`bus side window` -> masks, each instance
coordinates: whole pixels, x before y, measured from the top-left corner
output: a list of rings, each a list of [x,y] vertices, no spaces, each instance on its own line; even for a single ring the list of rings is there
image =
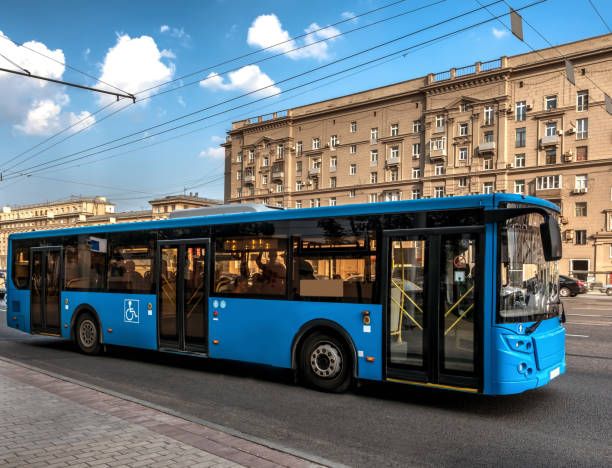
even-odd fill
[[[12,278],[15,285],[18,289],[27,289],[29,282],[29,247],[21,247],[15,246],[16,242],[13,242],[12,259]]]

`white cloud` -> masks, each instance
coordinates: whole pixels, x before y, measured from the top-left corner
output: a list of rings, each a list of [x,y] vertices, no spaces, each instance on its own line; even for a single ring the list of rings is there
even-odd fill
[[[209,148],[202,151],[199,156],[203,158],[223,159],[225,156],[225,148],[221,147],[209,147]]]
[[[211,137],[211,141],[214,142],[218,143],[226,141],[224,137],[217,136],[215,135]]]
[[[67,106],[70,101],[62,86],[41,80],[30,79],[0,71],[0,122],[8,123],[21,132],[31,135],[48,135],[58,130],[61,125],[67,121],[66,116],[61,114],[63,107]],[[45,44],[35,41],[26,42],[23,47],[3,39],[0,43],[0,54],[4,55],[31,73],[56,79],[62,79],[66,67],[62,64],[66,59],[61,49],[51,50]],[[12,64],[0,56],[0,67],[11,69],[18,69]],[[35,50],[62,63],[55,62],[32,52],[24,47]]]
[[[176,58],[176,56],[172,51],[167,49],[163,49],[160,53],[161,57],[165,58],[174,59]]]
[[[237,24],[233,24],[230,28],[228,32],[225,34],[225,38],[227,39],[233,36],[237,29]]]
[[[116,45],[108,50],[102,66],[102,74],[99,79],[115,86],[128,92],[133,93],[164,83],[172,78],[175,68],[173,63],[166,64],[161,61],[164,57],[164,52],[159,50],[153,38],[144,35],[138,38],[131,38],[126,34],[118,36]],[[106,95],[101,95],[99,99],[100,103],[109,103],[114,97]],[[97,86],[106,89],[113,89],[100,82]],[[140,98],[151,94],[154,90],[139,95]]]
[[[228,81],[226,81],[220,76],[213,73],[209,74],[207,79],[200,81],[200,86],[214,90],[226,90],[224,91],[237,90],[250,92],[266,87],[260,91],[253,94],[254,96],[261,97],[274,95],[280,92],[280,88],[273,86],[275,82],[256,65],[248,65],[228,74]]]
[[[341,18],[344,20],[350,19],[351,21],[349,22],[354,23],[358,23],[359,19],[360,18],[355,18],[355,13],[350,11],[346,11],[341,13]]]
[[[494,36],[498,39],[500,39],[508,35],[509,34],[507,30],[503,29],[504,30],[495,28],[497,27],[492,27],[492,32]]]
[[[170,29],[168,25],[162,25],[160,28],[160,32],[163,33],[167,32]]]
[[[77,115],[70,111],[69,118],[69,123],[72,128],[71,129],[72,132],[77,132],[81,130],[86,130],[96,122],[95,117],[91,115],[91,113],[87,111],[83,111]]]
[[[191,43],[191,36],[182,28],[171,27],[167,25],[162,25],[160,28],[160,33],[167,35],[179,41],[183,47],[190,47]]]
[[[182,107],[186,107],[186,103],[184,101],[182,96],[180,95],[179,95],[177,100],[180,106],[181,105]]]
[[[328,58],[329,41],[331,43],[334,39],[291,52],[290,51],[304,45],[313,44],[314,42],[334,36],[340,33],[338,29],[331,27],[315,32],[320,28],[316,23],[312,23],[308,28],[304,30],[307,33],[313,33],[308,35],[301,41],[296,41],[290,38],[289,32],[283,29],[282,25],[276,15],[271,14],[269,15],[260,15],[254,20],[248,31],[247,42],[250,45],[255,47],[266,48],[276,44],[281,44],[270,49],[275,52],[286,52],[289,57],[295,60],[305,58],[314,58],[320,60]]]

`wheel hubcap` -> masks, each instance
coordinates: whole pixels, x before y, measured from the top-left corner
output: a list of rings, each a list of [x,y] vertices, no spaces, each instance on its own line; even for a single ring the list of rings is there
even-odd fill
[[[342,366],[342,359],[340,351],[335,346],[330,343],[321,343],[312,351],[310,362],[312,371],[320,377],[328,378],[332,378],[339,374]]]
[[[97,333],[95,325],[89,320],[84,320],[81,324],[79,332],[81,342],[84,346],[89,347],[93,346],[97,340]]]

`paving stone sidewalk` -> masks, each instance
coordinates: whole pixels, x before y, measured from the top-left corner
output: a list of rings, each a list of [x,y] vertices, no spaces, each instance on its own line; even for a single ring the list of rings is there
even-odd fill
[[[311,467],[318,466],[308,461],[151,408],[0,360],[0,467],[58,467],[62,466],[79,467],[233,467],[237,466],[260,467]]]

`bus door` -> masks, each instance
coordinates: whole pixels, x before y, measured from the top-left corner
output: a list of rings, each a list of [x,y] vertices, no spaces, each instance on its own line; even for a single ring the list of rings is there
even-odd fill
[[[482,313],[481,290],[483,257],[482,242],[483,236],[480,227],[470,228],[443,228],[388,231],[384,233],[384,260],[383,271],[386,276],[384,300],[386,324],[386,376],[388,380],[418,383],[444,387],[458,387],[472,392],[479,389],[482,357],[481,334]]]
[[[208,298],[210,239],[184,239],[182,240],[162,241],[158,242],[157,256],[158,274],[157,288],[159,349],[199,353],[207,353],[208,325],[208,315],[207,310]]]
[[[62,280],[62,247],[32,247],[30,251],[30,311],[31,329],[33,333],[61,335],[61,312],[60,295]]]

